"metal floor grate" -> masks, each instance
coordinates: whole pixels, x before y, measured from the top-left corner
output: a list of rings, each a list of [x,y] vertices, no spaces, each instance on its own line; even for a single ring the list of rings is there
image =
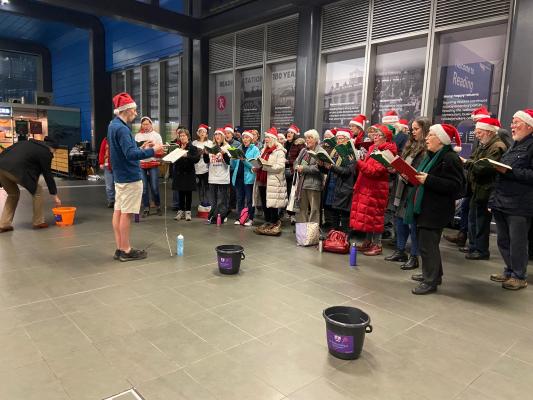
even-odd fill
[[[133,388],[124,392],[110,396],[102,400],[146,400]]]

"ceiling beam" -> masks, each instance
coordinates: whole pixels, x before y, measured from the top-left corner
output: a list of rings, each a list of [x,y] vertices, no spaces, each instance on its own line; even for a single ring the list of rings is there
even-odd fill
[[[102,16],[106,16],[151,28],[179,34],[187,37],[196,38],[200,36],[199,23],[198,19],[185,15],[177,13],[152,5],[133,0],[93,0],[89,1],[83,0],[41,0],[40,3],[49,6],[53,6],[88,14]]]

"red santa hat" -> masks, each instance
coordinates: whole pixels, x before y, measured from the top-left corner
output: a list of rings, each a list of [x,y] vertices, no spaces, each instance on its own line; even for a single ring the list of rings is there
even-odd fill
[[[242,134],[241,136],[243,137],[246,136],[253,140],[254,138],[254,137],[253,133],[247,130],[245,130]]]
[[[478,129],[486,130],[494,132],[498,132],[498,131],[501,127],[501,125],[498,119],[494,118],[480,118],[476,123],[475,128]]]
[[[378,131],[384,135],[386,139],[386,141],[391,142],[393,137],[392,131],[389,129],[387,125],[381,124],[374,124],[376,125],[372,125],[371,129],[372,128]]]
[[[349,130],[341,128],[337,130],[335,136],[338,137],[345,137],[348,139],[352,138],[351,137],[351,133]]]
[[[338,131],[337,128],[330,128],[332,129],[327,129],[324,133],[324,138],[332,137],[336,135],[337,131]]]
[[[399,122],[399,117],[397,111],[393,109],[391,109],[384,114],[382,118],[382,124],[394,124],[398,122]]]
[[[400,128],[404,129],[408,129],[409,127],[409,123],[407,119],[399,119],[398,124],[397,124]]]
[[[284,134],[280,133],[278,133],[277,137],[280,142],[282,142],[286,140],[286,138]]]
[[[150,117],[146,116],[143,116],[140,121],[141,123],[145,121],[145,120],[151,122],[149,123],[153,125],[153,122]]]
[[[203,129],[207,131],[210,129],[211,129],[208,125],[204,124],[200,124],[197,130]]]
[[[471,115],[471,119],[475,122],[482,118],[490,118],[491,116],[489,111],[483,106],[479,108],[472,111]]]
[[[125,92],[121,92],[113,97],[114,110],[114,114],[117,115],[121,112],[126,110],[129,109],[137,108],[137,106],[135,102],[131,96],[127,93]]]
[[[214,132],[215,135],[218,134],[224,135],[224,131],[223,128],[216,128]]]
[[[524,110],[520,110],[516,112],[513,116],[513,118],[518,118],[525,122],[525,123],[531,127],[533,127],[533,109],[526,109]]]
[[[226,131],[231,131],[229,132],[234,133],[234,130],[232,126],[228,124],[229,125],[224,126],[223,130]]]
[[[349,125],[353,125],[354,124],[359,127],[359,128],[364,130],[364,127],[367,119],[365,115],[361,114],[359,114],[359,115],[353,118],[352,119],[349,123]]]
[[[292,132],[296,135],[298,135],[300,134],[300,130],[295,124],[291,124],[287,130],[287,132]]]
[[[430,127],[430,131],[436,134],[440,141],[445,145],[450,145],[453,139],[456,144],[452,149],[456,152],[460,152],[462,149],[461,144],[461,140],[460,135],[456,128],[452,125],[446,124],[435,124]]]
[[[264,134],[265,138],[268,137],[269,137],[277,141],[278,139],[278,132],[276,128],[274,127],[270,127]]]

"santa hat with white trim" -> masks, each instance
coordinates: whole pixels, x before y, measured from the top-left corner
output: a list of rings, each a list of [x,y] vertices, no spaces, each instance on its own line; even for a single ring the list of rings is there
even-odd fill
[[[456,128],[452,125],[446,124],[435,124],[430,127],[430,131],[434,133],[444,145],[451,145],[452,138],[454,140],[456,145],[452,148],[456,152],[460,152],[462,149],[461,144],[461,140],[460,135]]]
[[[232,126],[228,124],[229,125],[224,126],[223,130],[226,131],[231,131],[229,132],[234,133],[234,130]]]
[[[406,119],[400,119],[397,124],[399,128],[406,129],[410,128],[409,127],[409,121]]]
[[[352,138],[351,137],[351,132],[346,129],[342,128],[340,129],[338,129],[335,135],[337,137],[345,137],[348,139]]]
[[[324,139],[330,138],[336,136],[337,130],[337,128],[330,128],[332,129],[327,129],[324,133]]]
[[[253,140],[254,138],[254,136],[252,132],[247,130],[246,130],[240,135],[243,137],[247,136],[248,137]]]
[[[274,127],[270,127],[264,134],[264,138],[269,137],[277,141],[278,139],[278,132],[276,128]]]
[[[479,108],[472,111],[471,115],[471,119],[475,122],[482,118],[491,118],[490,112],[483,106]]]
[[[224,135],[224,131],[223,128],[216,128],[214,132],[214,135],[219,134]]]
[[[292,132],[296,135],[298,135],[300,134],[300,130],[295,124],[291,124],[287,130],[287,132]]]
[[[278,133],[277,138],[278,136],[278,140],[280,143],[284,143],[286,140],[286,138],[284,134],[282,133]]]
[[[520,110],[516,112],[513,116],[513,118],[517,118],[522,120],[523,121],[528,125],[533,128],[533,109],[526,109],[524,110]]]
[[[113,97],[114,110],[114,114],[117,115],[121,112],[126,110],[128,109],[132,109],[137,108],[137,106],[135,102],[131,96],[127,93],[125,92],[121,92]]]
[[[205,124],[201,124],[199,125],[197,130],[200,131],[198,130],[203,129],[207,131],[212,128]]]
[[[382,124],[388,125],[389,124],[394,124],[398,122],[399,122],[399,117],[397,111],[393,109],[391,109],[384,114],[382,118]]]
[[[349,123],[349,125],[355,125],[364,130],[365,128],[365,124],[367,120],[366,116],[362,114],[359,114],[359,115],[353,118],[352,119]]]
[[[476,123],[475,128],[489,131],[497,133],[500,128],[501,128],[501,124],[499,120],[495,118],[480,118]]]

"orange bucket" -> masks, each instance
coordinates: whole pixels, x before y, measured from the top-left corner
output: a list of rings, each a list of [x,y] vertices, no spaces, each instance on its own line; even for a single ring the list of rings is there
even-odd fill
[[[56,225],[61,226],[70,226],[73,224],[76,211],[76,207],[57,207],[52,209],[55,219]]]

